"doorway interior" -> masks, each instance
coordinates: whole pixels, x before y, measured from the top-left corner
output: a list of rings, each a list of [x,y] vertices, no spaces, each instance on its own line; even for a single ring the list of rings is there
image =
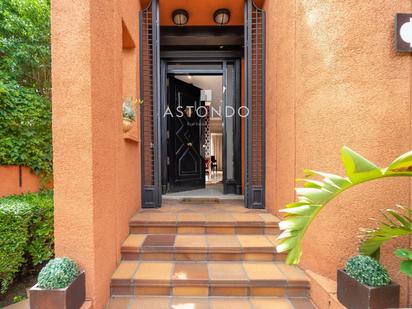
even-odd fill
[[[219,63],[164,63],[164,85],[162,133],[162,152],[167,158],[163,164],[162,173],[162,194],[167,197],[242,197],[241,177],[241,118],[238,112],[240,105],[240,64],[236,61],[223,61]]]

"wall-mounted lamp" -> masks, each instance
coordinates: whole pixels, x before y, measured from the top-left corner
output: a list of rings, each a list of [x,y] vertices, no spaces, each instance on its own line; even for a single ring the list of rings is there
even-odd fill
[[[172,12],[172,19],[175,25],[179,26],[183,26],[186,25],[189,19],[189,15],[187,11],[182,9],[178,9]]]
[[[229,10],[225,8],[221,8],[221,9],[216,10],[214,14],[214,19],[215,23],[222,26],[228,24],[230,19],[230,10]]]

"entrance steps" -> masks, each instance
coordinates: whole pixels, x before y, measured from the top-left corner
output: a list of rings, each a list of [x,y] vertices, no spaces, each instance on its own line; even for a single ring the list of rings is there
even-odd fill
[[[231,306],[219,307],[232,301],[248,308],[314,308],[308,299],[309,293],[309,280],[301,269],[283,263],[285,256],[276,252],[276,236],[279,232],[278,227],[279,219],[263,210],[250,210],[244,208],[241,201],[232,201],[231,203],[197,204],[168,202],[161,209],[151,210],[141,210],[130,221],[130,234],[123,243],[121,249],[122,260],[111,279],[111,303],[128,302],[124,308],[133,303],[149,304],[153,301],[166,304],[160,308],[175,308],[176,302],[206,303],[205,307],[193,306],[187,308],[244,308]],[[153,308],[149,305],[140,305],[139,308]],[[123,308],[117,304],[115,308]]]

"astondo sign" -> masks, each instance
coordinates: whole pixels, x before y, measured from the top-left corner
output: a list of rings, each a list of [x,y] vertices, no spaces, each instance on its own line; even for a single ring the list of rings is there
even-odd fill
[[[395,33],[396,47],[397,51],[404,52],[412,52],[412,14],[398,13],[395,19]]]

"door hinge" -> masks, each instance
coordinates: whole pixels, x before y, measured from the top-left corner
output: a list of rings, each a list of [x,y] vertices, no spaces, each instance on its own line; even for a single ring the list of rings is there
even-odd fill
[[[169,165],[170,165],[170,160],[169,155],[166,160],[166,164]]]

